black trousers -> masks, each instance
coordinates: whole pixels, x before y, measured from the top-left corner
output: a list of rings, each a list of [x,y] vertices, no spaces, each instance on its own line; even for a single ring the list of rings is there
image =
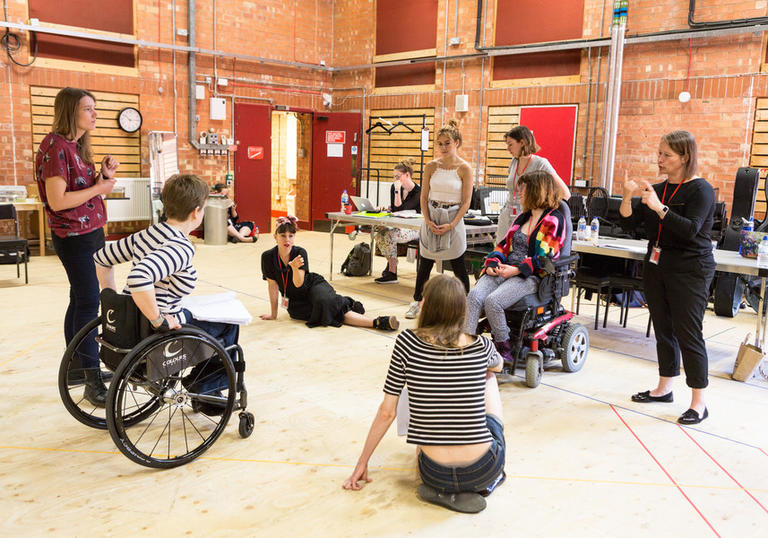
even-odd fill
[[[435,262],[435,260],[430,259],[419,256],[419,267],[416,280],[414,296],[414,301],[421,301],[423,297],[423,289],[429,277]],[[464,286],[466,293],[469,293],[470,286],[469,279],[465,264],[464,252],[458,257],[450,261],[451,267],[456,277],[461,281]]]
[[[667,377],[679,376],[681,357],[686,377],[686,383],[690,388],[702,389],[708,386],[708,358],[702,332],[702,322],[708,300],[710,286],[714,273],[714,266],[702,268],[697,261],[693,270],[686,272],[678,272],[666,271],[647,261],[644,265],[644,288],[657,343],[657,354],[660,376]]]

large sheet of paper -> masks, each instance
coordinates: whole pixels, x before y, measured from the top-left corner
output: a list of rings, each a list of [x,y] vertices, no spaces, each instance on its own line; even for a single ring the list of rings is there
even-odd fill
[[[181,306],[189,310],[193,315],[195,319],[205,321],[230,323],[240,325],[247,325],[252,321],[252,317],[233,291],[223,292],[223,293],[207,295],[197,295],[184,297],[181,302]]]

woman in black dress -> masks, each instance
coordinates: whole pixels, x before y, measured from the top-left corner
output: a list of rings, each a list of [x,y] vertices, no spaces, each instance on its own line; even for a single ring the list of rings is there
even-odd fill
[[[365,310],[361,303],[351,298],[337,294],[333,288],[320,274],[309,272],[308,256],[306,250],[294,245],[297,217],[289,216],[277,218],[277,226],[274,236],[278,246],[262,253],[262,267],[263,279],[267,279],[271,311],[259,317],[265,320],[275,320],[277,316],[279,302],[287,309],[291,318],[305,321],[308,327],[325,326],[333,326],[338,327],[344,324],[390,331],[396,330],[399,326],[396,316],[381,316],[374,319],[364,315]]]

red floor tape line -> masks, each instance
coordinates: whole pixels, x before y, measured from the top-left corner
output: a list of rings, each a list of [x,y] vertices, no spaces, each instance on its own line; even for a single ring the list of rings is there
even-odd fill
[[[679,485],[661,464],[647,447],[640,439],[614,407],[613,405],[609,405],[617,416],[635,438],[669,479],[676,487],[694,509],[714,533],[717,537],[721,538],[721,536],[691,500]]]
[[[690,439],[730,478],[750,497],[768,514],[768,509],[745,488],[706,450],[687,432],[685,428],[684,428],[678,424],[678,426],[683,433]]]

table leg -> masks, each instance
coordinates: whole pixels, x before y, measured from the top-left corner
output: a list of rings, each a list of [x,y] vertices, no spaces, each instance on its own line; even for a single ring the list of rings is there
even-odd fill
[[[40,242],[40,257],[45,256],[45,243],[46,239],[45,230],[45,221],[46,221],[43,208],[39,207],[37,211],[38,213],[38,219]]]
[[[331,217],[330,240],[330,258],[329,277],[329,281],[331,281],[333,277],[333,262],[334,240],[334,233],[336,228],[340,221],[339,219],[335,221]]]
[[[766,279],[761,276],[761,287],[760,296],[758,302],[758,312],[756,331],[755,336],[756,340],[756,344],[761,350],[763,347],[765,338],[766,322],[767,316],[763,316],[763,312],[765,297]]]

